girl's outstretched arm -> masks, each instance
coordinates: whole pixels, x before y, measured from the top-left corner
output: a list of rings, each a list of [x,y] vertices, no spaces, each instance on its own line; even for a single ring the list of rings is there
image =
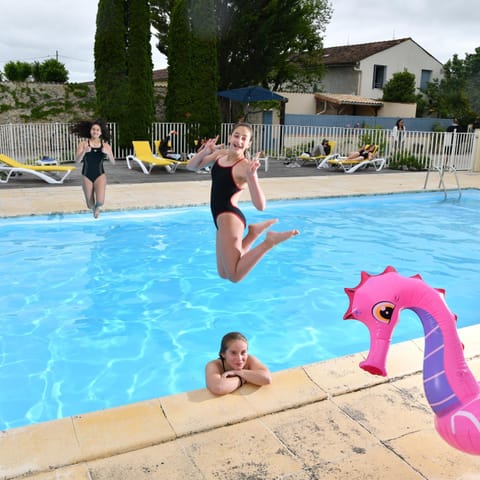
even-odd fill
[[[266,200],[263,192],[261,188],[258,180],[257,171],[260,165],[259,158],[260,153],[257,153],[254,158],[248,161],[246,176],[248,186],[252,202],[256,209],[262,211],[266,208]]]
[[[220,151],[216,149],[216,143],[219,139],[218,135],[214,138],[209,139],[199,151],[189,160],[186,168],[189,170],[196,171],[210,163],[215,161]]]

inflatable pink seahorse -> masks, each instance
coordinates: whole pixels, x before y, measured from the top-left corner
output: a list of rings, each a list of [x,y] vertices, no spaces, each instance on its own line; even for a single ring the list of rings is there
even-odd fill
[[[425,346],[423,370],[423,380],[425,395],[435,415],[435,426],[439,434],[448,444],[466,453],[480,455],[480,386],[466,364],[463,352],[463,347],[459,339],[456,326],[456,317],[447,306],[444,297],[446,291],[428,286],[419,275],[408,277],[400,276],[393,267],[389,266],[381,274],[373,275],[361,271],[361,282],[354,288],[344,288],[351,302],[343,319],[357,319],[368,327],[370,335],[370,349],[367,359],[359,364],[361,368],[375,375],[387,376],[385,364],[392,334],[402,309],[410,309],[416,313],[422,322],[425,334]]]

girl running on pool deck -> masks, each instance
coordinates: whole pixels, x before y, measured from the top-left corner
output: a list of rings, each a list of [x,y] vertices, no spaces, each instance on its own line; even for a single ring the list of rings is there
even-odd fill
[[[228,149],[219,148],[216,144],[218,137],[207,140],[203,149],[190,159],[187,167],[191,170],[198,170],[212,163],[211,172],[212,179],[211,196],[211,209],[214,222],[217,228],[216,241],[216,247],[217,267],[220,277],[235,282],[242,280],[266,253],[276,245],[298,234],[298,230],[291,230],[283,232],[267,232],[265,239],[251,250],[253,244],[261,234],[279,220],[271,219],[255,224],[249,225],[247,235],[243,238],[244,231],[246,227],[246,219],[238,207],[239,196],[248,185],[250,196],[255,207],[259,210],[265,210],[266,200],[258,182],[257,171],[260,165],[257,154],[252,160],[245,151],[250,147],[252,139],[252,127],[247,123],[238,123],[234,128],[229,139]]]
[[[115,159],[111,147],[108,142],[110,138],[109,130],[100,120],[92,122],[88,121],[81,121],[74,125],[71,130],[85,140],[81,141],[78,146],[75,161],[83,163],[82,172],[82,186],[86,202],[88,208],[92,210],[94,218],[98,218],[101,206],[103,206],[105,199],[105,192],[107,182],[103,163],[106,158],[114,165]]]
[[[260,360],[252,355],[248,354],[248,342],[244,335],[238,332],[230,332],[223,337],[221,343],[219,358],[211,361],[205,366],[205,377],[207,389],[214,394],[221,395],[230,393],[236,390],[246,383],[248,383],[260,386],[270,384],[272,380],[270,371]]]

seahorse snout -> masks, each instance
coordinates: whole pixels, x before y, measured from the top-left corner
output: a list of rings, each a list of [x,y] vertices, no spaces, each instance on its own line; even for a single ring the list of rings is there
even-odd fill
[[[371,374],[381,376],[386,376],[387,374],[386,369],[376,365],[370,364],[367,360],[362,362],[358,365],[363,369]]]

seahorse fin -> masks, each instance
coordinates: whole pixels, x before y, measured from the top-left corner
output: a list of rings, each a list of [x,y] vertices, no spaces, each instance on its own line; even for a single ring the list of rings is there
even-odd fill
[[[390,272],[397,272],[397,270],[392,266],[387,266],[382,274],[384,274]]]

